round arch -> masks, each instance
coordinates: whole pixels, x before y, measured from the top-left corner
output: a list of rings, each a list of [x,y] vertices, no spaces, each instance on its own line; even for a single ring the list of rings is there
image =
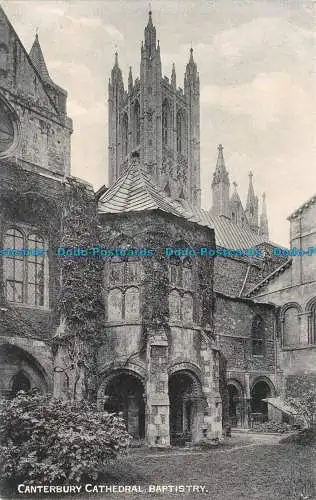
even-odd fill
[[[251,387],[251,392],[250,390],[251,398],[251,409],[253,416],[254,420],[265,421],[268,419],[268,403],[264,400],[270,397],[274,397],[276,392],[274,386],[272,382],[268,377],[264,376],[260,376],[255,379]]]
[[[229,421],[232,427],[240,427],[243,425],[245,417],[244,412],[244,403],[243,405],[244,397],[244,389],[242,385],[238,380],[234,379],[229,379],[226,384],[227,395],[228,401],[227,400],[228,406],[227,408]]]
[[[188,372],[191,376],[195,376],[196,380],[201,381],[202,379],[202,373],[200,369],[196,364],[189,362],[178,362],[174,363],[168,367],[168,373],[169,377],[175,373],[182,371],[184,371]]]
[[[117,369],[107,375],[103,381],[99,390],[99,395],[101,392],[102,401],[99,401],[99,407],[102,406],[104,410],[121,415],[125,422],[127,430],[135,439],[143,439],[145,436],[145,415],[144,380],[139,374],[128,369]]]
[[[316,296],[311,298],[306,302],[305,309],[305,311],[308,312],[312,312],[313,310],[316,306]]]
[[[280,311],[280,317],[281,321],[285,321],[284,320],[285,313],[288,309],[293,308],[297,309],[299,315],[300,314],[303,312],[301,305],[296,302],[289,302],[282,306],[281,310]]]
[[[205,401],[203,395],[201,382],[196,373],[189,369],[184,369],[183,368],[169,372],[169,377],[168,386],[170,406],[169,420],[170,436],[171,445],[183,445],[187,442],[196,442],[199,436],[200,416],[205,405]]]
[[[15,378],[20,373],[29,380],[30,385],[30,389],[37,387],[42,392],[46,393],[52,390],[52,383],[46,371],[39,361],[30,353],[17,345],[6,342],[2,342],[0,345],[0,365],[3,370],[0,389],[3,394],[7,396],[11,395]]]

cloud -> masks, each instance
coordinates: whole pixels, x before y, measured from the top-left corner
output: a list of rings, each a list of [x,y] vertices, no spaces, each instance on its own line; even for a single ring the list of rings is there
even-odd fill
[[[123,41],[124,39],[124,37],[122,33],[113,25],[107,25],[103,28],[105,28],[105,30],[110,37],[116,40]]]
[[[104,102],[93,102],[90,106],[86,107],[79,101],[74,99],[69,99],[67,107],[69,115],[73,118],[76,132],[80,129],[85,132],[89,131],[91,134],[91,128],[95,125],[102,125],[102,127],[105,127],[106,117],[106,108]]]
[[[227,58],[239,59],[259,50],[266,50],[272,48],[277,51],[275,55],[286,54],[292,53],[294,49],[297,56],[302,51],[306,43],[312,45],[316,39],[315,33],[291,23],[286,20],[275,17],[261,17],[228,30],[214,34],[212,42],[213,49],[219,56]]]
[[[239,85],[217,86],[208,85],[203,87],[201,93],[201,104],[210,104],[221,108],[225,111],[237,115],[243,115],[252,116],[259,126],[263,127],[282,118],[291,116],[293,120],[302,113],[308,112],[309,100],[307,93],[295,82],[294,77],[286,73],[259,73],[252,81]]]

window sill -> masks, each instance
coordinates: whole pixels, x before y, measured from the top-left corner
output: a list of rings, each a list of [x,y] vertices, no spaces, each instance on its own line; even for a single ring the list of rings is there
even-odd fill
[[[316,344],[307,344],[303,345],[296,345],[286,346],[282,346],[282,350],[285,351],[300,350],[311,349],[316,348]]]
[[[122,326],[137,325],[141,325],[142,322],[140,318],[136,319],[126,319],[114,320],[106,321],[106,325],[107,327],[112,326]]]
[[[50,310],[50,308],[44,305],[45,306],[36,305],[32,305],[23,303],[9,302],[9,300],[6,304],[10,307],[10,306],[14,308],[22,308],[35,310],[33,309],[49,312]]]

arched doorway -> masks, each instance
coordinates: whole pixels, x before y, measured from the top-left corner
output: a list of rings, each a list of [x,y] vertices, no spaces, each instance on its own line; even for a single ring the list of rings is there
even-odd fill
[[[264,380],[259,380],[255,382],[251,390],[251,401],[252,421],[264,422],[268,420],[268,403],[263,400],[272,396],[272,391],[270,385]]]
[[[228,399],[228,411],[229,421],[232,427],[243,427],[245,419],[245,407],[243,395],[243,391],[241,385],[236,381],[228,381],[227,385]]]
[[[195,442],[198,438],[199,433],[198,418],[202,402],[202,393],[200,384],[194,374],[186,371],[180,371],[171,375],[169,379],[170,420],[170,439],[171,445],[183,445],[187,442]]]
[[[35,388],[36,388],[42,393],[46,393],[48,389],[47,375],[40,363],[29,353],[23,349],[15,345],[7,344],[2,344],[0,347],[0,396],[7,398],[13,398],[21,390],[27,392]]]
[[[143,394],[144,390],[141,381],[132,374],[128,373],[119,373],[111,378],[105,389],[105,400],[104,409],[111,413],[121,414],[125,421],[127,430],[132,437],[136,439],[143,439],[145,435],[145,406]]]
[[[23,371],[19,371],[13,378],[12,383],[12,396],[15,397],[19,391],[22,391],[29,392],[31,388],[31,384],[30,380],[27,376]]]

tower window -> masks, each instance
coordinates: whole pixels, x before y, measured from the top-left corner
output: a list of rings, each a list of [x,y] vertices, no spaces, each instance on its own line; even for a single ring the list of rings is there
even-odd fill
[[[169,142],[169,134],[170,124],[169,126],[170,118],[170,111],[169,107],[168,102],[167,100],[164,100],[162,107],[162,141],[164,146],[167,146]]]
[[[177,151],[178,153],[182,153],[183,151],[183,118],[181,111],[178,111],[177,116],[176,124],[177,134]]]
[[[128,117],[126,113],[124,113],[122,123],[122,144],[123,156],[125,157],[128,153]]]
[[[135,136],[134,134],[135,140],[135,147],[139,146],[140,144],[140,106],[138,101],[136,101],[134,105],[134,126]]]
[[[257,315],[254,319],[253,321],[252,328],[252,354],[255,355],[263,355],[264,353],[264,334],[263,321],[261,317]]]

